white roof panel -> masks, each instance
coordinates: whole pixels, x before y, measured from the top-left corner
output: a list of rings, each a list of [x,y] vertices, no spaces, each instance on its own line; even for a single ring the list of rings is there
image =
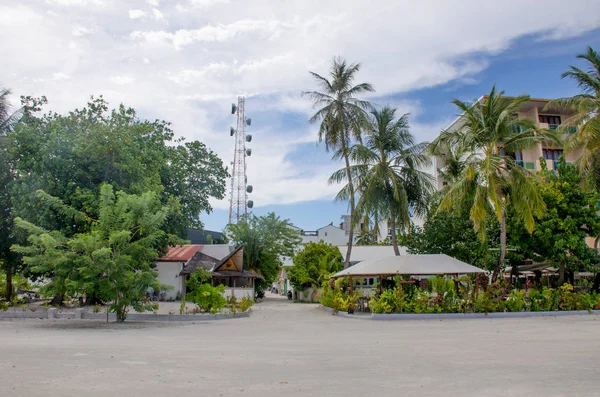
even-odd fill
[[[332,276],[335,278],[347,276],[365,276],[388,275],[424,275],[457,274],[486,273],[481,269],[451,257],[444,254],[434,254],[432,255],[413,255],[391,256],[384,258],[377,258],[366,260],[339,272]]]

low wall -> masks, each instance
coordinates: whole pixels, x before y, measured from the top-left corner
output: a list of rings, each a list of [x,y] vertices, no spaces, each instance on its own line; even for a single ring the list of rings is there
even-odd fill
[[[231,298],[235,293],[235,297],[239,300],[243,298],[243,297],[247,297],[253,300],[255,295],[253,287],[241,288],[236,287],[236,288],[229,287],[223,292],[223,296],[226,298]]]
[[[251,308],[243,312],[231,313],[203,314],[189,314],[185,315],[167,314],[135,313],[128,313],[126,321],[200,321],[217,320],[250,317]],[[52,308],[47,311],[12,311],[0,312],[0,319],[4,318],[37,319],[66,319],[107,320],[107,313],[95,313],[85,312],[81,309],[77,309],[73,312],[58,312],[56,309]],[[116,321],[116,315],[113,313],[108,313],[108,321]]]
[[[451,313],[425,314],[407,313],[403,314],[399,313],[387,314],[356,314],[352,315],[345,312],[339,312],[335,314],[343,317],[370,320],[431,320],[454,319],[469,319],[492,318],[518,318],[541,317],[553,317],[579,315],[600,315],[600,310],[587,311],[583,310],[581,311],[560,311],[538,312],[506,312],[484,313]],[[333,313],[333,309],[328,307],[320,306],[326,311]]]

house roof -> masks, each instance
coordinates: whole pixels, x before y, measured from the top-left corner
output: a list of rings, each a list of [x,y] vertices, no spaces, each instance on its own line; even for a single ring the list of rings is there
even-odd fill
[[[393,246],[357,246],[352,246],[350,262],[354,263],[361,262],[367,260],[374,260],[381,259],[395,255],[394,253]],[[348,247],[345,245],[343,246],[337,246],[344,259],[345,259]],[[402,255],[407,255],[406,247],[399,247],[400,253]]]
[[[186,262],[192,258],[203,246],[201,245],[184,245],[178,246],[169,247],[166,255],[162,257],[157,259],[157,261],[168,262]]]
[[[336,278],[348,276],[371,276],[384,275],[388,276],[395,275],[431,275],[485,273],[485,271],[479,268],[466,263],[444,254],[434,254],[432,255],[411,255],[393,256],[381,259],[366,260],[339,272],[333,275],[332,278]]]
[[[233,246],[206,245],[202,250],[197,252],[186,264],[180,273],[180,275],[188,275],[200,268],[213,272],[225,263],[243,248],[243,244],[236,248]],[[221,255],[226,252],[227,250],[227,255]],[[239,271],[237,276],[240,276]]]
[[[206,236],[210,235],[213,242],[218,241],[223,241],[223,234],[222,232],[207,230],[187,229],[187,238],[191,244],[208,244],[209,242]]]

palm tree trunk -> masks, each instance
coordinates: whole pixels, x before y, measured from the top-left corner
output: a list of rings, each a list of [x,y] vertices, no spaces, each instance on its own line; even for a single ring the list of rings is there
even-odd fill
[[[392,207],[390,207],[390,221],[391,235],[391,239],[394,251],[395,256],[400,256],[397,239],[396,230],[396,222],[395,215],[394,211]]]
[[[350,164],[348,156],[347,148],[345,143],[345,139],[342,139],[343,149],[344,153],[344,157],[346,168],[346,172],[348,180],[348,185],[350,192],[350,229],[348,239],[348,247],[346,256],[344,264],[344,269],[348,268],[350,263],[351,253],[354,235],[354,220],[355,206],[354,187],[352,181],[350,169]]]
[[[492,277],[492,283],[496,281],[501,271],[503,270],[505,261],[506,251],[507,246],[506,223],[506,215],[505,210],[502,214],[500,222],[500,254],[498,262],[493,272]]]

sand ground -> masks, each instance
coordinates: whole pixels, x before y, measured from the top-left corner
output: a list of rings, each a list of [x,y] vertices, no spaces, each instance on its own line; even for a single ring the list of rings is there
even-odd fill
[[[399,396],[561,396],[572,395],[600,396],[600,316],[580,316],[548,318],[394,321],[385,322],[340,318],[319,309],[316,305],[296,304],[271,296],[255,307],[251,318],[192,323],[142,323],[110,324],[87,320],[0,320],[0,396],[87,396]]]

